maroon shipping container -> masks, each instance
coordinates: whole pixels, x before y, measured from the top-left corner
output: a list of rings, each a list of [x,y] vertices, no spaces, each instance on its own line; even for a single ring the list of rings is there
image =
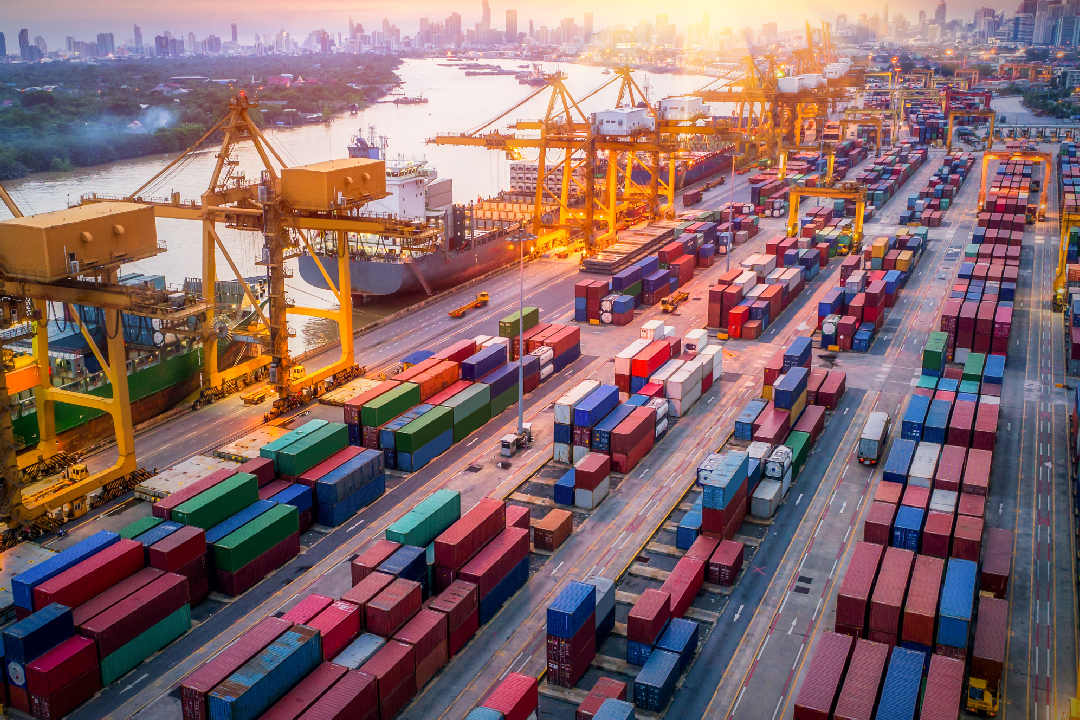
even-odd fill
[[[365,631],[367,627],[367,605],[397,578],[386,573],[374,572],[366,577],[341,596],[342,600],[358,606],[361,610],[361,630]]]
[[[400,385],[400,382],[393,380],[385,380],[375,387],[352,398],[345,402],[344,407],[344,423],[349,424],[360,425],[360,415],[361,407],[366,403],[378,397],[391,389]]]
[[[644,441],[655,438],[656,412],[653,408],[639,407],[632,411],[611,433],[610,440],[612,454],[630,455],[632,451]]]
[[[480,706],[501,712],[506,720],[526,720],[538,708],[538,684],[536,678],[518,673],[509,673]]]
[[[71,682],[71,678],[80,677],[87,672],[98,669],[98,657],[95,642],[90,638],[74,635],[24,666],[27,690],[33,695],[48,697],[56,694]]]
[[[700,560],[683,557],[677,563],[661,587],[661,591],[669,594],[671,598],[670,604],[671,616],[678,618],[683,617],[700,590],[705,577],[705,563]]]
[[[890,653],[890,646],[861,638],[856,644],[850,660],[850,666],[843,683],[836,705],[834,715],[835,720],[872,720],[880,686],[884,675],[885,665]]]
[[[366,550],[351,561],[351,570],[352,584],[355,586],[369,574],[373,572],[395,552],[400,548],[401,544],[391,540],[382,539],[377,541]]]
[[[931,493],[931,489],[927,487],[914,486],[909,484],[905,487],[902,500],[900,505],[917,508],[926,511],[928,507]]]
[[[442,360],[452,360],[456,362],[461,362],[475,353],[476,349],[474,341],[470,339],[458,341],[438,352],[432,358]]]
[[[589,633],[584,631],[589,627],[585,626],[579,632],[584,636],[583,645],[572,659],[565,663],[555,663],[549,659],[547,666],[549,683],[561,687],[570,688],[580,681],[595,657],[596,643],[595,632]]]
[[[323,662],[304,678],[290,691],[266,712],[260,716],[260,720],[297,720],[318,700],[346,674],[347,668],[328,662]],[[372,688],[371,697],[373,705],[377,707],[377,698],[374,687],[374,678],[367,677]]]
[[[100,670],[96,667],[77,677],[69,684],[51,696],[41,696],[30,693],[30,713],[39,720],[60,720],[101,689],[101,677]]]
[[[280,617],[294,624],[308,625],[310,621],[334,602],[332,598],[327,597],[313,593],[308,595]]]
[[[529,508],[517,505],[508,505],[506,509],[506,527],[518,527],[528,530],[530,526],[531,514]]]
[[[96,640],[101,658],[106,657],[183,606],[189,604],[188,586],[185,578],[176,574],[166,573],[80,626],[79,633]]]
[[[316,481],[362,453],[365,448],[354,445],[349,445],[308,470],[296,479],[299,484],[314,488]]]
[[[996,440],[996,433],[998,425],[1000,406],[995,404],[979,403],[972,438],[972,447],[980,450],[993,451]]]
[[[979,495],[974,495],[967,493],[960,493],[958,497],[957,512],[960,515],[964,515],[983,518],[985,515],[985,507],[986,497]]]
[[[700,535],[686,552],[684,557],[700,560],[707,563],[720,544],[720,540]]]
[[[794,720],[828,720],[832,714],[840,686],[854,643],[851,637],[834,633],[824,632],[819,640],[794,706]]]
[[[390,638],[418,612],[421,606],[421,585],[417,582],[398,578],[368,603],[365,609],[365,626],[367,631],[385,638]]]
[[[164,574],[161,570],[150,568],[144,568],[121,582],[73,610],[74,621],[75,627],[79,626],[112,607],[133,593],[157,579]]]
[[[858,542],[840,587],[836,603],[836,624],[857,628],[864,628],[867,620],[870,593],[883,553],[882,546],[866,542]]]
[[[671,616],[671,598],[669,594],[649,587],[641,594],[629,613],[627,623],[627,640],[651,645],[657,640],[661,631]]]
[[[438,649],[439,645],[445,645],[448,637],[447,628],[447,616],[435,610],[427,609],[422,609],[394,635],[393,639],[413,646],[418,660],[426,658]]]
[[[883,502],[873,502],[865,518],[863,528],[863,541],[886,547],[891,544],[892,525],[896,511],[896,506],[892,504]],[[884,483],[880,485],[900,485],[893,483]]]
[[[478,609],[471,613],[461,625],[449,632],[447,647],[448,656],[451,657],[461,650],[475,634],[479,628],[479,612]]]
[[[243,593],[255,585],[267,575],[298,555],[300,550],[299,533],[294,533],[234,573],[216,570],[216,585],[224,593],[234,597]]]
[[[928,672],[926,677],[920,716],[920,720],[958,720],[963,691],[965,662],[940,655],[932,655]]]
[[[822,406],[831,411],[836,409],[846,390],[846,373],[833,370],[828,375],[822,384],[817,394],[817,404]]]
[[[742,567],[744,560],[744,547],[742,543],[729,540],[721,541],[715,551],[709,559],[707,569],[709,582],[720,586],[732,586]]]
[[[143,568],[145,550],[142,544],[133,540],[123,539],[37,586],[33,590],[33,603],[36,610],[54,602],[73,608],[83,604]]]
[[[449,658],[448,651],[448,640],[445,640],[425,657],[418,659],[416,669],[415,676],[416,686],[418,691],[425,686],[438,671],[447,664]]]
[[[625,700],[627,696],[627,684],[607,677],[602,677],[597,680],[592,689],[586,697],[579,705],[576,712],[575,720],[592,720],[606,699],[611,698]]]
[[[985,528],[985,542],[986,548],[980,574],[980,591],[991,593],[995,598],[1004,599],[1007,593],[1012,561],[1013,549],[1013,531],[1001,528]]]
[[[324,660],[330,661],[355,639],[361,632],[361,612],[359,607],[348,602],[338,601],[331,604],[305,625],[320,631],[322,638],[322,647]]]
[[[280,618],[269,617],[257,622],[223,650],[198,666],[181,683],[179,687],[184,720],[207,720],[209,716],[206,698],[207,694],[252,658],[292,627],[290,623]]]
[[[360,668],[360,672],[370,675],[376,679],[380,705],[394,711],[388,716],[380,707],[381,717],[389,719],[405,704],[398,693],[404,688],[408,690],[405,694],[405,702],[415,694],[415,650],[409,645],[391,640],[381,648]]]
[[[916,557],[904,610],[901,641],[917,643],[927,647],[933,647],[935,638],[935,622],[939,596],[945,564],[943,559],[922,555]]]
[[[487,596],[504,577],[528,556],[530,550],[529,531],[518,527],[504,528],[502,532],[476,554],[460,571],[459,578],[478,585],[480,599]]]
[[[448,632],[452,632],[464,624],[467,620],[478,612],[479,602],[479,595],[478,588],[475,584],[461,580],[457,580],[437,596],[428,600],[424,607],[443,613],[447,616],[447,626]]]
[[[204,553],[175,571],[179,575],[185,577],[188,582],[190,603],[193,607],[206,599],[210,592],[209,567],[208,555]]]
[[[1001,599],[984,597],[979,598],[978,614],[972,656],[971,676],[986,681],[989,689],[996,693],[1000,685],[1004,668],[1006,644],[1008,633],[1008,601]]]
[[[574,477],[574,483],[575,489],[581,489],[591,491],[595,489],[610,475],[611,465],[611,457],[601,453],[589,452],[574,465],[575,472]],[[585,429],[591,434],[591,429]]]
[[[921,538],[921,548],[922,554],[947,559],[949,555],[954,518],[952,514],[933,511],[928,513]]]
[[[168,572],[176,572],[182,567],[187,565],[197,558],[207,553],[207,547],[204,530],[191,526],[185,526],[147,548],[148,561],[150,566]]]
[[[962,492],[984,496],[988,494],[989,479],[992,460],[992,453],[986,450],[972,449],[968,452],[964,474],[963,484],[961,488]]]
[[[899,505],[904,485],[898,483],[884,482],[880,482],[875,490],[874,502],[884,502],[895,506]]]
[[[958,516],[954,527],[951,556],[956,558],[968,560],[978,563],[980,556],[982,531],[983,531],[983,519],[967,516]]]
[[[483,498],[457,521],[434,540],[435,564],[453,571],[457,571],[464,567],[479,551],[506,528],[505,512],[506,502],[489,498]]]
[[[247,473],[255,476],[260,488],[269,484],[275,479],[275,471],[274,460],[270,458],[260,457],[256,457],[240,465],[236,470],[237,473]]]
[[[568,675],[574,660],[578,658],[582,652],[595,652],[595,613],[591,613],[572,638],[564,638],[548,633],[546,639],[546,661],[551,672]]]
[[[555,357],[558,357],[571,349],[580,345],[580,327],[564,327],[556,333],[548,336],[543,341],[543,345],[552,348]]]
[[[152,507],[152,515],[167,520],[171,519],[171,511],[175,508],[215,485],[236,474],[236,470],[223,469],[214,472],[192,483],[186,487],[154,503]]]
[[[378,706],[379,702],[376,679],[370,675],[359,671],[349,671],[328,690],[312,704],[311,708],[301,716],[306,720],[375,720],[380,717]]]
[[[871,599],[870,606],[869,626],[870,630],[895,636],[899,633],[903,602],[906,592],[915,555],[912,551],[889,546],[885,551]]]
[[[612,452],[612,466],[615,471],[628,475],[653,447],[655,440],[655,424],[650,430],[647,419],[639,419],[639,426],[645,433],[637,443],[626,453]],[[654,415],[652,409],[648,409],[650,414]],[[646,408],[638,408],[643,410]]]
[[[824,420],[825,408],[819,405],[808,404],[800,417],[793,430],[797,432],[804,432],[810,435],[811,443],[815,442],[824,426]]]
[[[934,479],[934,489],[938,489],[956,492],[960,492],[960,486],[967,454],[967,449],[956,445],[949,444],[942,446]]]
[[[754,424],[756,428],[753,434],[754,441],[765,442],[775,445],[783,442],[790,433],[790,411],[774,407],[770,412],[767,408]]]
[[[956,401],[953,406],[948,426],[946,444],[968,448],[971,444],[971,437],[977,403],[969,401]]]

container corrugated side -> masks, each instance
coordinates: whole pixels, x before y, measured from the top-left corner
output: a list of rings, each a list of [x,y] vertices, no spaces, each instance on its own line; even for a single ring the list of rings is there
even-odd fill
[[[892,651],[875,720],[913,720],[918,702],[923,671],[924,657],[922,653],[894,646]]]
[[[990,689],[996,692],[1003,676],[1008,634],[1008,602],[1002,599],[981,597],[979,601],[978,616],[972,654],[971,675],[986,680]]]
[[[834,718],[838,720],[872,720],[890,649],[888,645],[861,638],[855,645],[844,681],[835,707]]]
[[[795,702],[794,711],[794,720],[828,720],[833,711],[842,678],[852,652],[853,640],[850,636],[826,632],[821,635]]]
[[[963,690],[965,665],[963,661],[941,655],[934,654],[931,659],[924,692],[920,720],[958,720]]]

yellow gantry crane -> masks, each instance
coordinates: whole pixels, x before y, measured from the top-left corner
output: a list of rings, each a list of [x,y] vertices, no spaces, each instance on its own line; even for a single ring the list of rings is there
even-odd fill
[[[852,238],[852,247],[851,252],[857,253],[860,249],[863,236],[863,227],[866,203],[866,190],[864,186],[854,182],[845,182],[832,187],[807,187],[793,186],[789,188],[789,213],[787,227],[787,237],[797,237],[799,232],[799,211],[802,198],[811,197],[854,200],[855,205],[855,214]]]
[[[986,149],[992,148],[994,135],[995,123],[997,112],[986,108],[985,110],[951,110],[948,114],[948,129],[946,150],[948,154],[952,152],[954,128],[955,117],[970,116],[988,118],[990,127],[986,140]]]

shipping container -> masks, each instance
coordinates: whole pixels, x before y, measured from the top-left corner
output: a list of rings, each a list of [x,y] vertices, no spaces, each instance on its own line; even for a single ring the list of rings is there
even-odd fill
[[[869,609],[869,601],[871,590],[884,550],[881,546],[866,542],[860,542],[856,545],[839,590],[836,605],[836,621],[838,630],[843,626],[859,629],[865,628]]]
[[[316,668],[323,660],[318,630],[297,626],[284,633],[209,693],[208,702],[210,717],[216,720],[252,720],[259,717],[287,693],[298,681]]]
[[[972,654],[971,677],[986,680],[988,690],[996,694],[1001,687],[1005,666],[1008,632],[1008,601],[982,596],[979,600],[978,617]]]
[[[879,692],[890,651],[890,646],[865,639],[859,639],[856,643],[850,659],[849,669],[845,676],[835,708],[834,716],[836,720],[873,720]]]
[[[921,653],[898,647],[892,649],[885,679],[882,686],[881,697],[875,720],[913,720],[918,703],[922,679],[924,658]]]
[[[118,542],[121,538],[116,532],[100,531],[62,551],[14,577],[11,582],[15,605],[26,610],[33,610],[33,589],[39,585],[82,562],[109,546]]]
[[[935,654],[931,658],[927,675],[920,716],[920,720],[958,720],[963,693],[964,675],[964,662],[953,658]]]
[[[854,642],[850,636],[824,632],[819,639],[794,705],[794,720],[829,720],[833,712],[844,673],[851,655]]]
[[[972,616],[976,586],[977,566],[975,562],[954,558],[948,560],[945,578],[941,591],[940,614],[936,639],[937,645],[961,649],[965,652],[968,646],[969,627]]]
[[[901,615],[910,575],[915,556],[913,552],[894,547],[888,547],[882,560],[870,603],[869,628],[872,632],[885,633],[894,637],[899,635]]]

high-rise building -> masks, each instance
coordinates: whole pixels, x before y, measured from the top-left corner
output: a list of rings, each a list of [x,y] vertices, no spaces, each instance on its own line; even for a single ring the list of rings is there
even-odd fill
[[[482,19],[481,24],[484,29],[489,29],[491,25],[491,8],[488,0],[482,0]]]
[[[20,53],[21,58],[25,61],[29,61],[33,59],[31,55],[31,46],[29,40],[28,29],[20,29],[18,37],[19,41]]]
[[[113,33],[98,33],[97,37],[98,53],[103,56],[115,54],[115,45]]]
[[[162,36],[155,36],[155,56],[168,56],[170,52],[169,38]]]
[[[778,24],[774,22],[763,24],[761,33],[763,37],[771,41],[776,37],[778,29]]]
[[[444,25],[445,30],[444,34],[446,46],[455,47],[460,45],[462,41],[462,32],[461,15],[454,11],[447,19]]]
[[[231,24],[231,39],[234,44],[238,41],[238,35],[237,24],[233,21]]]
[[[506,12],[505,42],[511,44],[516,44],[517,42],[518,29],[517,24],[517,10],[513,9],[508,9]]]
[[[584,15],[584,20],[583,39],[586,44],[592,41],[594,22],[594,17],[592,12],[586,12]]]
[[[1080,40],[1080,18],[1076,15],[1065,15],[1058,19],[1055,25],[1055,30],[1053,44],[1059,46],[1076,47]]]
[[[134,24],[134,43],[136,52],[142,52],[143,43],[142,32],[140,26]]]
[[[886,24],[889,22],[889,7],[886,3],[883,9],[882,22]]]
[[[3,32],[0,32],[0,60],[6,59],[7,54],[6,43],[5,37]]]
[[[46,42],[43,36],[35,36],[34,44],[40,54],[36,59],[46,56],[48,51]]]
[[[945,0],[939,0],[935,13],[935,22],[939,27],[944,28],[946,21],[946,5]]]

